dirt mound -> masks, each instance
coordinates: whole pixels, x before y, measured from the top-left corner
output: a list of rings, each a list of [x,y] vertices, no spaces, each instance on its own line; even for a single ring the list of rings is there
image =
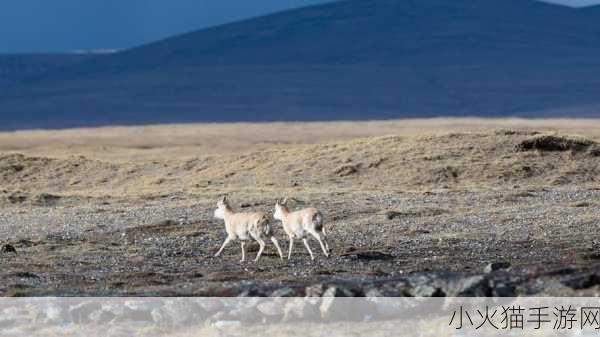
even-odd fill
[[[0,204],[20,204],[28,200],[29,196],[28,194],[18,191],[13,191],[3,190],[1,191],[0,192]]]
[[[584,151],[596,143],[593,141],[585,138],[569,136],[551,135],[536,135],[536,136],[522,140],[517,146],[517,150],[522,151],[538,150],[541,151],[568,151],[577,152]]]
[[[343,165],[337,168],[334,172],[334,174],[339,175],[337,176],[343,177],[351,175],[359,172],[360,167],[361,169],[362,164],[356,164],[354,165]]]
[[[48,193],[41,193],[32,195],[31,193],[24,192],[20,191],[16,191],[0,190],[0,205],[4,204],[13,205],[19,205],[27,203],[27,205],[42,206],[49,207],[54,206],[62,199],[60,196]]]
[[[56,205],[61,198],[60,196],[48,193],[43,193],[36,195],[33,200],[34,205],[45,206],[52,206]]]
[[[0,186],[14,191],[22,191],[7,197],[10,203],[21,203],[28,200],[35,205],[52,206],[60,199],[55,195],[76,190],[89,192],[106,187],[106,189],[114,190],[114,186],[118,186],[118,182],[126,180],[136,173],[129,170],[130,165],[106,163],[82,157],[54,158],[42,157],[32,157],[21,154],[0,155]]]
[[[41,158],[27,157],[21,154],[9,154],[5,155],[0,155],[0,177],[4,177],[20,173],[36,167],[47,165],[50,160],[46,158]]]

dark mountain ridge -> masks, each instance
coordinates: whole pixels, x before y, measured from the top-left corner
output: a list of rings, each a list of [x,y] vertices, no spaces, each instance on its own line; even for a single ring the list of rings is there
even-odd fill
[[[408,60],[421,60],[425,54],[430,62],[441,63],[439,55],[431,55],[432,51],[440,51],[448,55],[471,56],[472,51],[489,56],[505,57],[509,47],[522,56],[540,57],[542,51],[553,51],[552,56],[569,56],[590,48],[596,49],[600,30],[599,18],[593,15],[584,15],[592,12],[593,8],[575,9],[524,0],[462,0],[449,2],[444,0],[350,0],[293,10],[185,34],[121,52],[78,67],[81,72],[117,71],[164,67],[169,65],[178,66],[250,65],[313,64],[403,64]],[[478,62],[487,60],[479,57]]]
[[[59,127],[205,121],[337,120],[445,116],[600,117],[600,16],[597,8],[576,9],[523,0],[350,0],[289,11],[185,34],[147,45],[51,70],[5,89],[0,95],[0,124],[2,128]]]

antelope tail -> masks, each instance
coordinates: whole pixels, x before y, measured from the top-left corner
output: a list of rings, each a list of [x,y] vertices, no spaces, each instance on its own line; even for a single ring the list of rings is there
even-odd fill
[[[268,237],[272,236],[273,232],[272,227],[270,223],[268,218],[265,216],[260,220],[259,224],[261,227],[264,234]]]
[[[322,231],[323,229],[323,217],[321,213],[319,212],[317,212],[313,217],[313,224],[315,225],[315,229],[318,231]]]

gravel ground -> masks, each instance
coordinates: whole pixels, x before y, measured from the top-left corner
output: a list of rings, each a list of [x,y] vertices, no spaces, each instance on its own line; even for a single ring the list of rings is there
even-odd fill
[[[333,256],[328,259],[321,254],[315,241],[310,242],[318,260],[311,262],[301,243],[296,243],[292,261],[280,261],[270,245],[259,264],[251,262],[239,263],[240,251],[238,244],[231,244],[220,259],[212,256],[224,239],[223,222],[212,218],[213,201],[186,194],[169,195],[155,200],[63,197],[51,206],[15,205],[5,207],[0,215],[0,235],[3,245],[12,245],[17,251],[0,253],[0,295],[79,295],[83,294],[174,295],[211,295],[264,294],[284,288],[305,289],[313,284],[350,283],[355,285],[400,283],[405,278],[428,272],[441,277],[455,272],[465,276],[481,273],[491,262],[503,262],[516,275],[553,275],[554,271],[569,269],[571,278],[589,273],[600,257],[600,190],[569,187],[529,190],[514,186],[503,189],[479,191],[454,191],[442,190],[433,192],[385,194],[358,192],[314,195],[310,202],[322,209],[327,219],[327,232],[333,247]],[[271,211],[271,203],[257,196],[246,199],[254,206],[243,208]],[[276,233],[285,251],[288,243],[276,223]],[[248,249],[251,258],[257,248],[253,243]],[[535,292],[547,291],[542,285]]]

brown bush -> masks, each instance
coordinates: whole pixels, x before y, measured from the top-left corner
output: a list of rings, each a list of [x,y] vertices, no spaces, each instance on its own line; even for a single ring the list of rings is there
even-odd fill
[[[517,150],[522,151],[529,151],[533,150],[546,151],[571,151],[576,152],[583,151],[596,143],[586,138],[564,136],[552,135],[538,135],[524,140],[517,145]]]

